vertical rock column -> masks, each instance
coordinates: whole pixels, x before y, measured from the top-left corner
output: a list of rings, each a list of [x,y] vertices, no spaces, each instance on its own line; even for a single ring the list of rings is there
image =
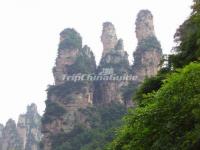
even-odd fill
[[[44,135],[42,142],[43,142],[43,150],[50,150],[56,147],[52,145],[59,134],[65,134],[69,132],[73,129],[75,125],[80,123],[84,124],[84,117],[80,117],[81,113],[79,113],[79,109],[83,109],[88,107],[92,105],[93,101],[93,83],[86,81],[76,81],[70,80],[72,81],[67,80],[67,77],[75,75],[91,74],[95,73],[96,68],[96,64],[94,56],[92,52],[88,46],[82,46],[82,39],[79,33],[73,29],[67,28],[60,33],[60,41],[58,51],[58,55],[56,59],[56,63],[54,69],[53,67],[53,72],[55,81],[55,85],[50,86],[47,91],[46,109],[44,115],[42,119],[42,131]],[[76,119],[80,118],[82,119]]]
[[[162,51],[161,46],[155,35],[153,20],[153,16],[149,10],[142,10],[138,13],[136,23],[136,36],[138,40],[138,44],[133,56],[134,56],[134,60],[133,71],[134,75],[138,76],[138,80],[141,81],[142,81],[146,78],[144,77],[150,77],[156,75],[159,69],[160,69],[159,65],[162,57]]]
[[[0,150],[2,150],[2,145],[3,135],[3,131],[4,127],[1,123],[0,125]]]
[[[103,56],[108,52],[114,49],[115,49],[115,47],[117,43],[118,42],[116,33],[114,25],[110,22],[107,22],[103,23],[103,28],[102,32],[101,39],[103,46]]]
[[[6,124],[5,128],[3,129],[2,138],[2,145],[1,150],[23,150],[23,145],[22,140],[19,134],[18,133],[15,121],[11,119],[10,118]]]
[[[31,105],[27,107],[27,111],[26,114],[24,114],[20,115],[18,120],[17,127],[15,121],[11,119],[8,120],[5,127],[2,126],[4,125],[0,125],[0,150],[39,150],[39,144],[41,140],[42,135],[41,134],[41,118],[37,111],[37,107],[35,104],[31,104]]]
[[[34,104],[30,104],[32,105],[27,106],[27,110],[26,114],[24,114],[20,115],[18,120],[17,127],[18,132],[22,140],[23,145],[23,149],[26,150],[39,150],[39,144],[41,140],[42,136],[41,131],[41,117],[38,113],[37,110],[37,106]]]
[[[79,33],[78,33],[73,29],[64,29],[60,34],[60,41],[58,51],[58,55],[56,59],[55,67],[53,69],[53,73],[55,81],[55,84],[58,85],[62,84],[65,82],[64,79],[66,74],[68,74],[68,71],[66,66],[69,66],[73,64],[74,63],[79,51],[79,50],[82,46],[82,38],[81,38]]]
[[[105,73],[122,76],[128,73],[129,68],[128,55],[126,51],[124,51],[123,40],[121,39],[118,40],[116,35],[115,28],[113,24],[109,22],[105,22],[107,23],[103,23],[103,27],[101,39],[103,46],[103,52],[99,67],[98,68],[98,74],[107,74]],[[95,103],[100,104],[105,104],[115,101],[113,102],[118,102],[123,103],[122,95],[121,91],[121,87],[125,85],[127,83],[123,81],[96,81],[95,84]],[[104,71],[108,69],[108,72]]]

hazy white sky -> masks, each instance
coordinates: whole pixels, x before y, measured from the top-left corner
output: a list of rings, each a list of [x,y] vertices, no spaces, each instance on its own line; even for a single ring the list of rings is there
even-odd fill
[[[132,54],[135,49],[137,42],[135,36],[135,21],[138,11],[142,9],[148,9],[153,12],[156,32],[158,38],[161,42],[164,53],[169,53],[173,45],[173,35],[178,27],[189,15],[191,11],[189,6],[192,4],[192,0],[109,0],[0,0],[0,80],[0,122],[5,123],[7,119],[11,117],[17,120],[18,115],[25,112],[26,106],[32,102],[35,102],[38,106],[39,111],[42,115],[45,107],[44,102],[46,98],[46,94],[45,90],[48,84],[53,84],[52,68],[54,64],[57,53],[57,49],[59,38],[59,34],[64,28],[71,27],[75,28],[82,35],[84,44],[89,44],[96,56],[98,62],[101,56],[102,48],[100,38],[102,27],[102,23],[106,21],[111,21],[115,26],[118,37],[123,39],[125,44],[125,50],[127,50],[129,54],[130,60],[132,60]]]

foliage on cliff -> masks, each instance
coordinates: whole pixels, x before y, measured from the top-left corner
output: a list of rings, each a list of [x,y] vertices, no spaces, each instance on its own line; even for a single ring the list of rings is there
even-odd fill
[[[136,94],[134,98],[139,104],[137,108],[131,111],[124,117],[125,123],[117,133],[117,137],[107,148],[107,150],[132,150],[133,148],[137,150],[157,150],[161,149],[164,150],[170,149],[177,150],[181,149],[186,150],[196,150],[200,149],[200,93],[200,63],[198,63],[200,55],[200,48],[199,44],[200,34],[199,30],[200,28],[200,4],[199,0],[194,0],[193,11],[189,19],[185,21],[183,25],[180,27],[175,36],[176,40],[179,44],[175,49],[176,54],[169,56],[168,65],[166,68],[167,72],[161,72],[155,77],[146,80]],[[176,69],[181,68],[183,69]]]
[[[55,102],[49,101],[51,100],[47,100],[45,101],[46,107],[45,112],[42,118],[42,124],[46,124],[49,123],[59,117],[60,117],[65,114],[66,110],[65,112],[65,109]]]
[[[117,137],[114,141],[109,149],[116,150],[130,150],[132,146],[136,149],[191,149],[200,149],[200,104],[200,81],[200,64],[194,64],[194,63],[181,70],[176,73],[174,73],[167,79],[163,85],[157,92],[153,92],[148,94],[143,97],[145,99],[149,99],[145,106],[139,107],[128,114],[125,119],[126,123],[121,129],[118,133]]]
[[[137,91],[139,84],[139,82],[135,81],[133,82],[129,82],[127,86],[122,87],[122,96],[125,103],[129,102],[135,94],[136,90]]]
[[[81,49],[82,47],[82,38],[78,32],[74,29],[66,28],[68,29],[63,30],[60,34],[60,35],[63,39],[63,41],[61,41],[59,45],[59,49]]]
[[[117,74],[118,75],[126,73],[128,73],[126,72],[130,69],[129,66],[128,56],[127,52],[114,50],[112,50],[109,52],[103,57],[102,58],[100,62],[99,69],[98,67],[98,72],[101,72],[103,68],[111,68],[113,69],[113,73]]]
[[[157,92],[161,87],[163,84],[164,80],[165,80],[167,75],[166,72],[162,73],[164,72],[160,71],[157,76],[149,78],[146,78],[142,85],[140,85],[138,89],[136,91],[133,97],[133,100],[137,101],[138,105],[141,106],[145,103],[146,103],[144,98],[143,100],[143,96],[149,93]]]
[[[63,116],[66,112],[66,110],[56,102],[52,101],[51,98],[53,96],[57,96],[59,100],[60,99],[64,99],[65,101],[67,100],[68,102],[72,100],[73,100],[72,94],[75,92],[77,93],[80,92],[80,93],[85,91],[84,87],[88,85],[90,83],[84,82],[77,82],[69,81],[65,83],[60,85],[48,86],[50,87],[46,90],[48,91],[47,96],[48,99],[45,101],[46,107],[45,112],[42,118],[42,123],[44,124],[52,122],[54,120],[59,117]]]
[[[78,125],[69,133],[65,133],[59,134],[53,137],[51,137],[53,140],[52,145],[54,150],[101,150],[105,147],[108,142],[112,141],[115,135],[115,128],[119,127],[120,126],[122,122],[121,121],[122,116],[126,113],[126,109],[123,105],[115,103],[110,104],[105,106],[93,107],[92,107],[85,109],[80,110],[87,118],[87,122],[90,124],[91,128],[86,128],[80,125]]]
[[[138,45],[137,49],[142,50],[140,51],[145,51],[155,49],[159,51],[161,51],[161,44],[160,43],[155,36],[151,36],[149,37],[145,39],[144,39],[138,43]]]
[[[193,10],[193,11],[189,19],[186,20],[180,27],[175,35],[175,40],[178,44],[178,46],[174,48],[174,50],[176,54],[170,57],[173,67],[178,68],[182,67],[188,64],[192,61],[200,61],[200,18],[200,13],[199,0],[194,0],[195,4],[192,6]]]
[[[49,86],[48,90],[47,88],[48,93],[48,97],[49,99],[52,95],[56,95],[58,98],[62,99],[74,92],[80,92],[84,91],[84,87],[87,86],[88,83],[86,82],[81,82],[67,81],[69,82],[65,82],[64,84],[59,85],[55,85]]]
[[[69,73],[72,74],[82,73],[83,74],[89,74],[94,73],[96,69],[96,65],[95,58],[92,52],[89,47],[85,46],[80,50],[80,54],[79,55],[76,59],[75,63],[70,66],[67,66],[68,70]]]

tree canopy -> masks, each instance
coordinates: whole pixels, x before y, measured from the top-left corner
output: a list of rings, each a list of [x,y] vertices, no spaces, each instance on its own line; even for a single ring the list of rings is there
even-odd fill
[[[170,55],[168,62],[168,66],[162,71],[156,76],[145,80],[145,82],[141,85],[134,98],[138,103],[137,108],[130,110],[129,114],[124,117],[125,123],[117,132],[117,136],[111,144],[107,148],[107,150],[181,150],[200,150],[200,62],[199,64],[200,56],[200,0],[194,0],[194,3],[192,7],[193,10],[190,16],[180,27],[175,35],[175,40],[178,44],[174,49],[174,54]]]

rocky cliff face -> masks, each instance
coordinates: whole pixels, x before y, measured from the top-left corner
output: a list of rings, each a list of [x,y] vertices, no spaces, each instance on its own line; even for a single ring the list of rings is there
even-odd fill
[[[69,66],[73,64],[74,63],[77,56],[79,50],[82,45],[82,40],[79,33],[78,33],[73,29],[64,29],[60,34],[60,42],[58,51],[58,55],[56,59],[56,65],[53,69],[54,78],[55,80],[55,84],[58,85],[64,83],[64,80],[65,76],[68,72],[68,71],[66,66],[69,65]],[[72,38],[76,37],[75,38],[75,39]]]
[[[16,124],[14,120],[11,119],[10,118],[6,124],[5,128],[3,129],[2,140],[2,145],[1,149],[4,150],[22,150],[23,148],[23,144],[20,136],[17,130]]]
[[[105,116],[110,113],[109,109],[104,111],[104,107],[114,103],[120,104],[120,106],[131,105],[132,107],[131,99],[131,95],[134,89],[138,86],[138,82],[143,81],[146,76],[149,77],[155,75],[159,69],[159,65],[162,54],[161,46],[156,37],[154,32],[153,17],[151,13],[147,10],[143,10],[138,15],[136,23],[136,35],[138,39],[138,45],[134,55],[134,65],[131,67],[128,60],[128,55],[124,48],[122,39],[118,39],[116,33],[114,25],[109,22],[104,23],[101,38],[103,46],[102,58],[98,67],[96,67],[95,59],[91,49],[87,46],[82,46],[82,39],[79,33],[73,29],[65,29],[60,34],[60,42],[58,50],[58,54],[53,72],[55,81],[55,85],[51,85],[47,90],[47,96],[45,113],[42,119],[42,127],[43,137],[41,146],[43,150],[50,150],[55,149],[59,146],[63,146],[63,149],[71,149],[76,146],[70,141],[73,136],[78,136],[81,129],[77,131],[77,127],[83,127],[86,129],[97,128],[101,126],[97,122],[103,122]],[[105,80],[103,81],[83,80],[85,76],[81,75],[90,75],[91,77],[101,75],[113,75],[120,76],[133,75],[138,76],[137,81],[132,82],[117,80]],[[94,112],[99,109],[100,113]],[[117,116],[117,120],[121,117]],[[66,146],[72,146],[71,148]]]
[[[113,24],[111,23],[107,22],[103,24],[103,30],[101,38],[102,39],[102,43],[104,48],[100,64],[98,67],[97,73],[99,74],[110,75],[116,75],[121,76],[125,75],[129,73],[129,66],[128,55],[126,51],[124,49],[123,40],[121,39],[118,40],[115,32],[115,28]],[[97,81],[95,85],[95,100],[94,98],[95,103],[100,104],[104,104],[109,103],[113,101],[117,102],[124,103],[123,101],[121,89],[123,86],[127,85],[127,82],[117,80],[115,81]]]
[[[158,71],[160,68],[159,66],[161,58],[162,58],[162,51],[161,46],[155,35],[154,27],[153,22],[153,16],[149,10],[141,10],[138,14],[136,22],[136,36],[138,40],[138,45],[135,52],[134,53],[134,58],[133,73],[137,76],[139,81],[143,81],[145,77],[150,77],[156,75]]]
[[[2,134],[4,126],[1,124],[0,125],[0,139],[2,136]]]
[[[1,126],[0,127],[0,150],[39,150],[39,144],[41,140],[42,135],[41,132],[41,118],[37,111],[37,108],[35,104],[31,104],[31,105],[27,107],[27,110],[26,114],[23,114],[19,116],[19,119],[17,125],[16,125],[15,121],[11,119],[7,122],[5,127]]]
[[[115,47],[117,43],[118,42],[116,33],[114,25],[110,22],[105,22],[103,25],[102,35],[101,36],[101,40],[103,44],[103,55],[104,55],[111,50],[115,49]]]
[[[141,41],[149,37],[154,36],[155,36],[154,26],[153,21],[153,16],[149,10],[142,10],[138,13],[137,17],[135,25],[136,23],[136,36],[139,42],[140,41]]]
[[[94,56],[92,52],[88,46],[82,46],[82,39],[79,33],[72,29],[66,29],[60,33],[60,42],[58,52],[58,57],[56,58],[56,62],[55,66],[53,70],[55,82],[54,86],[49,87],[48,92],[48,98],[46,102],[47,107],[42,121],[43,123],[43,128],[42,128],[44,135],[43,141],[44,145],[43,149],[47,150],[51,149],[52,145],[52,137],[57,134],[65,132],[66,133],[72,130],[76,124],[80,124],[86,121],[78,109],[82,109],[92,105],[93,101],[93,93],[94,89],[93,87],[93,83],[86,81],[81,81],[81,75],[95,73],[96,68],[96,64]],[[74,82],[77,78],[78,82]]]
[[[38,114],[37,110],[37,106],[34,104],[29,105],[31,106],[27,106],[27,110],[26,114],[24,114],[20,115],[18,121],[17,126],[17,130],[22,140],[23,144],[23,149],[26,150],[39,150],[39,144],[41,140],[42,136],[41,131],[41,116]]]
[[[3,135],[3,131],[4,127],[1,123],[0,125],[0,149],[2,149],[2,145]]]

